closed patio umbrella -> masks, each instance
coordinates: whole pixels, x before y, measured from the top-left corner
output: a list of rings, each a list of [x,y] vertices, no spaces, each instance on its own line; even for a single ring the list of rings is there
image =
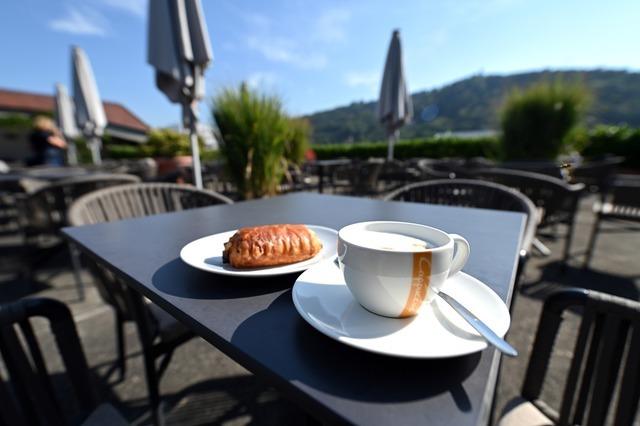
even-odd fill
[[[67,153],[67,159],[69,164],[73,165],[77,165],[77,152],[74,140],[79,136],[79,132],[75,122],[74,111],[74,106],[65,86],[60,83],[56,83],[55,100],[55,115],[58,126],[65,138],[68,144]]]
[[[148,61],[155,69],[156,86],[173,102],[181,104],[183,109],[182,117],[184,126],[189,129],[193,161],[194,182],[197,188],[202,188],[202,182],[197,132],[198,115],[197,110],[198,101],[204,96],[204,71],[213,58],[208,32],[201,5],[200,0],[155,0],[149,2],[148,37]]]
[[[88,140],[91,151],[94,164],[101,164],[101,138],[107,123],[106,117],[90,63],[87,56],[81,48],[77,47],[73,47],[72,54],[73,96],[75,103],[75,113],[76,121],[79,127]]]
[[[393,159],[393,154],[394,144],[399,138],[399,129],[404,125],[410,121],[413,114],[413,107],[411,97],[408,91],[404,70],[400,37],[399,30],[394,30],[386,60],[378,105],[378,119],[385,127],[388,138],[388,160]]]

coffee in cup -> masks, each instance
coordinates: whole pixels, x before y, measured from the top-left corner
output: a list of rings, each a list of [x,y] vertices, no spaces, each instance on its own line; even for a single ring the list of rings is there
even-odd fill
[[[377,314],[390,317],[407,317],[416,315],[425,300],[430,301],[435,297],[435,291],[442,287],[448,277],[460,271],[467,261],[470,250],[469,244],[463,237],[428,226],[403,222],[378,221],[352,224],[341,229],[338,236],[338,260],[347,285],[356,300],[366,309]]]

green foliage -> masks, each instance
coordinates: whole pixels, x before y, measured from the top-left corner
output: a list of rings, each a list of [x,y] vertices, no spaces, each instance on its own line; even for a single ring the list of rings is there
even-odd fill
[[[93,164],[93,161],[91,151],[85,138],[84,137],[80,137],[75,140],[77,154],[78,164]]]
[[[25,115],[19,114],[9,114],[5,115],[0,115],[0,128],[8,130],[17,131],[22,131],[30,129],[32,126],[32,118]]]
[[[414,93],[413,98],[415,116],[413,122],[402,128],[401,136],[408,139],[424,138],[440,132],[491,129],[499,129],[499,109],[507,94],[516,88],[523,89],[541,81],[582,81],[594,101],[588,104],[584,116],[584,125],[590,128],[598,124],[616,125],[623,123],[640,128],[640,72],[594,70],[590,71],[551,71],[533,72],[503,76],[474,76],[434,90]],[[376,117],[376,102],[360,102],[308,116],[314,130],[313,141],[314,145],[329,143],[347,143],[385,139],[384,130],[379,124]]]
[[[499,141],[494,138],[479,138],[475,139],[453,138],[433,138],[409,140],[403,140],[396,144],[394,150],[394,156],[399,159],[416,158],[424,157],[431,158],[460,157],[468,158],[475,157],[497,158],[499,151]],[[366,142],[366,143],[350,144],[317,145],[313,147],[318,159],[326,159],[342,157],[366,159],[372,157],[387,157],[387,142]]]
[[[290,119],[288,125],[288,129],[287,136],[285,140],[284,153],[285,158],[290,162],[299,166],[304,161],[306,151],[310,148],[311,126],[308,120],[304,119]]]
[[[246,199],[275,194],[286,169],[285,150],[286,142],[291,135],[290,120],[284,111],[280,99],[276,96],[265,95],[242,84],[238,89],[226,88],[216,95],[212,103],[213,116],[221,135],[220,146],[220,154],[226,161],[228,175],[237,185],[240,196]]]
[[[585,101],[584,91],[578,86],[563,85],[559,82],[553,83],[539,83],[524,91],[515,90],[508,97],[502,113],[502,147],[505,158],[510,160],[533,159],[555,159],[563,150],[567,136],[578,122],[580,115],[580,110]]]
[[[621,127],[609,126],[599,126],[590,133],[587,141],[581,153],[584,157],[591,158],[596,158],[611,155],[621,156],[625,158],[625,166],[640,169],[640,128]]]
[[[147,142],[141,146],[141,151],[145,157],[173,157],[183,155],[191,155],[189,136],[185,134],[172,129],[154,129],[149,132]],[[200,148],[203,149],[203,143],[200,139]]]
[[[117,159],[131,159],[144,158],[145,156],[143,151],[140,146],[133,145],[117,144],[112,144],[110,145],[105,145],[104,150],[104,155],[106,158]]]

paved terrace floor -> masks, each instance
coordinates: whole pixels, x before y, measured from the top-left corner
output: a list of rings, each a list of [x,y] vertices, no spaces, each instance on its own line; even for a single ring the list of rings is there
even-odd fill
[[[640,264],[637,260],[640,249],[640,232],[620,231],[602,233],[591,268],[583,269],[581,265],[594,217],[590,210],[595,197],[589,197],[581,203],[571,265],[565,275],[559,272],[562,239],[542,238],[554,254],[549,257],[534,256],[528,265],[522,285],[517,291],[512,314],[512,326],[507,338],[522,354],[516,359],[503,359],[496,399],[496,413],[500,413],[508,400],[517,395],[521,386],[544,296],[554,289],[569,286],[579,286],[640,300]],[[232,425],[264,425],[301,424],[305,419],[305,414],[255,377],[203,340],[194,339],[178,349],[161,383],[167,423],[177,425],[215,424]],[[110,400],[132,424],[149,424],[143,364],[135,328],[132,324],[127,329],[128,372],[124,381],[118,381],[112,369],[116,357],[113,312],[100,299],[87,273],[83,274],[87,287],[85,301],[79,302],[64,250],[37,272],[37,284],[31,287],[8,276],[0,283],[0,303],[26,296],[41,296],[52,297],[68,303],[73,312],[86,355],[106,399]],[[561,330],[562,336],[555,354],[560,361],[552,365],[552,374],[544,392],[549,401],[558,401],[563,390],[561,371],[571,358],[576,321],[570,319]],[[50,356],[54,372],[59,362]]]

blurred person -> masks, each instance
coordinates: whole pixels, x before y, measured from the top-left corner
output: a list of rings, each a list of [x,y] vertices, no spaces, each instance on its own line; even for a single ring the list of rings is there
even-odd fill
[[[30,141],[33,152],[33,155],[27,164],[33,166],[37,165],[64,166],[65,152],[67,144],[58,128],[56,126],[53,120],[45,116],[36,116],[33,125],[33,130],[30,136]]]

